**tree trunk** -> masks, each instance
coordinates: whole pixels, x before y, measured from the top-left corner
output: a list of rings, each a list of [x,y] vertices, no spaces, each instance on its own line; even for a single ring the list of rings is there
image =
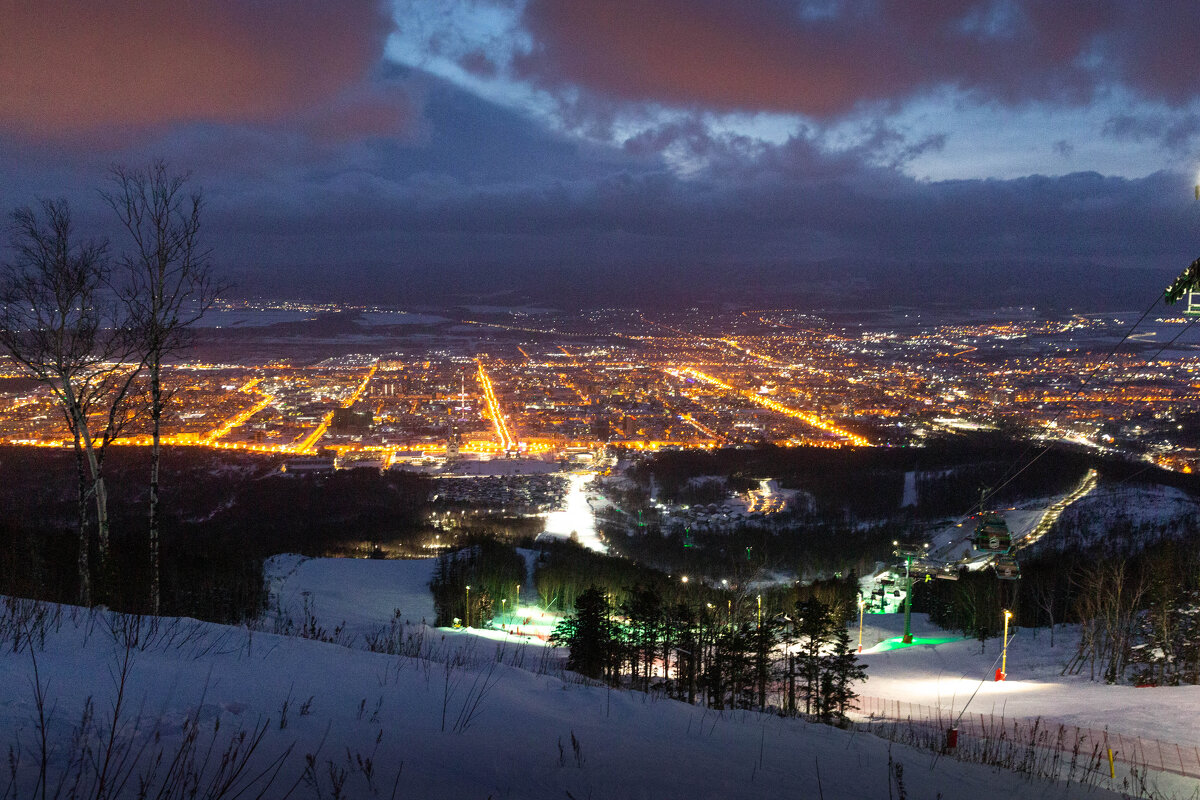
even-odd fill
[[[87,507],[87,480],[84,454],[78,432],[76,432],[74,438],[77,472],[78,528],[78,539],[79,551],[77,560],[79,579],[79,590],[78,601],[81,606],[90,607],[92,599],[89,554],[90,543]]]
[[[99,601],[108,602],[109,579],[108,581],[109,521],[107,511],[107,492],[102,470],[102,463],[95,449],[90,435],[87,431],[84,420],[79,422],[83,433],[83,444],[91,479],[97,518],[97,574],[99,578]]]
[[[161,447],[161,426],[162,402],[160,378],[161,363],[159,357],[153,357],[150,366],[150,378],[152,433],[151,469],[149,489],[149,507],[148,514],[150,567],[151,571],[150,586],[151,614],[157,616],[160,612],[160,571],[158,511],[159,471]]]
[[[96,444],[91,435],[84,412],[70,382],[64,380],[60,388],[61,396],[74,422],[75,434],[79,436],[86,459],[91,480],[97,516],[97,573],[99,577],[98,598],[101,602],[107,602],[108,572],[109,522],[107,512],[107,494],[102,469],[102,456],[97,453]]]

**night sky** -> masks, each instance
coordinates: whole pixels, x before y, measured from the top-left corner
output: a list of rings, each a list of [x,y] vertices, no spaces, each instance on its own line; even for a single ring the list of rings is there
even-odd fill
[[[357,0],[190,0],[51,2],[0,0],[0,205],[6,211],[44,195],[71,199],[83,229],[117,235],[97,195],[112,162],[139,166],[158,156],[191,173],[209,201],[204,222],[216,264],[249,294],[406,302],[479,296],[628,301],[816,284],[833,285],[865,269],[946,278],[986,264],[993,274],[1061,276],[1137,267],[1153,287],[1200,255],[1200,203],[1193,199],[1200,139],[1200,13],[1194,1],[999,0],[994,2],[823,0],[401,0],[387,5]]]

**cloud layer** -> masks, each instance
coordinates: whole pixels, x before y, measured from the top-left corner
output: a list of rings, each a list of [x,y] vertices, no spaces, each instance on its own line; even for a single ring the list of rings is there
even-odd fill
[[[112,227],[96,194],[113,160],[136,166],[159,156],[194,176],[209,202],[205,228],[219,263],[257,292],[320,285],[357,298],[387,297],[391,287],[628,285],[630,297],[651,297],[637,287],[708,287],[770,269],[786,285],[788,271],[826,262],[828,280],[853,282],[853,266],[1009,263],[1173,268],[1192,259],[1197,227],[1189,176],[1168,169],[1192,158],[1200,128],[1199,16],[1189,3],[1164,0],[1153,9],[1114,0],[995,0],[961,3],[861,0],[467,0],[434,4],[416,0],[389,16],[372,0],[293,0],[52,3],[0,0],[0,200],[7,209],[38,196],[68,196],[90,228]],[[955,157],[958,181],[919,178],[931,159]]]
[[[229,2],[222,0],[156,0],[146,3],[123,0],[91,0],[85,3],[5,0],[0,38],[0,126],[35,136],[76,135],[101,128],[158,126],[183,122],[274,121],[336,99],[347,87],[361,82],[379,61],[387,29],[386,20],[375,0],[343,0],[331,14],[329,4],[320,0]]]
[[[1148,7],[1122,1],[988,0],[980,2],[841,0],[766,0],[732,3],[721,0],[529,0],[522,19],[534,42],[528,53],[516,57],[517,73],[550,89],[575,87],[623,100],[726,110],[795,112],[821,117],[842,114],[864,104],[900,101],[944,86],[1010,105],[1038,101],[1086,103],[1108,86],[1122,85],[1150,98],[1178,102],[1194,98],[1200,18],[1191,3],[1173,0]]]

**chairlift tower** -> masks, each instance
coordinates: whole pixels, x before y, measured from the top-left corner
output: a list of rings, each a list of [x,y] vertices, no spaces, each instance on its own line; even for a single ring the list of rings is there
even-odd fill
[[[911,644],[913,640],[911,628],[912,580],[912,563],[914,559],[923,557],[926,553],[929,543],[919,546],[908,544],[902,544],[898,541],[894,541],[894,554],[904,560],[905,574],[905,628],[902,640],[902,644]]]

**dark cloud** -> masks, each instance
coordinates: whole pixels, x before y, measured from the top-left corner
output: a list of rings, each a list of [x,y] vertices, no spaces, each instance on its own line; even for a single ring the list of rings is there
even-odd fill
[[[950,3],[933,0],[882,3],[866,0],[820,3],[771,0],[732,3],[721,0],[529,0],[523,20],[534,42],[532,51],[515,59],[517,74],[551,89],[579,88],[622,100],[723,110],[770,110],[826,117],[846,113],[865,103],[899,101],[939,87],[953,87],[1004,103],[1035,101],[1085,103],[1101,88],[1116,82],[1154,99],[1182,102],[1195,98],[1200,16],[1186,0],[1156,4],[1153,10],[1119,0],[1086,0],[1066,4],[1055,0],[982,0]]]
[[[1102,129],[1102,135],[1113,139],[1138,143],[1149,140],[1154,141],[1170,151],[1185,152],[1190,149],[1191,141],[1200,131],[1200,116],[1192,114],[1170,116],[1160,113],[1146,113],[1144,114],[1117,114],[1107,120]]]
[[[346,0],[334,8],[321,0],[263,0],[259,2],[226,2],[222,0],[92,0],[86,3],[46,3],[29,0],[6,0],[0,30],[0,128],[37,137],[82,135],[103,129],[159,126],[182,122],[215,122],[274,121],[310,110],[319,103],[337,102],[348,88],[360,84],[378,62],[389,25],[376,0]],[[387,125],[375,111],[360,105],[348,109],[351,124]]]
[[[208,202],[204,231],[220,268],[250,287],[286,294],[296,285],[329,285],[356,299],[386,298],[394,287],[509,285],[527,288],[614,283],[630,288],[671,283],[706,288],[739,282],[747,270],[770,268],[785,282],[803,265],[834,260],[829,280],[847,279],[854,265],[976,263],[988,260],[1138,266],[1191,261],[1182,251],[1194,238],[1184,179],[1164,173],[1131,181],[1087,173],[1016,180],[920,181],[904,175],[901,166],[946,145],[946,134],[916,136],[895,120],[875,114],[847,136],[855,145],[830,151],[825,128],[799,126],[780,144],[715,128],[706,107],[803,109],[831,115],[865,100],[885,100],[947,82],[1010,99],[1089,95],[1101,71],[1123,76],[1133,62],[1087,60],[1125,40],[1100,34],[1114,12],[1105,6],[1077,30],[1068,30],[1076,4],[1057,4],[1064,31],[1039,18],[1053,7],[1014,3],[945,7],[935,2],[806,5],[719,3],[714,0],[612,1],[600,7],[530,2],[527,19],[536,49],[519,67],[547,86],[586,85],[582,99],[561,94],[566,129],[576,134],[587,125],[591,141],[555,132],[549,125],[413,70],[379,65],[380,33],[373,4],[347,6],[345,20],[314,2],[296,1],[288,18],[272,3],[194,5],[214,13],[206,47],[223,46],[228,65],[206,67],[213,54],[183,47],[179,62],[202,75],[192,93],[182,97],[174,71],[127,88],[114,78],[113,54],[85,52],[77,61],[98,73],[56,89],[0,53],[0,202],[6,209],[39,196],[67,196],[79,209],[81,226],[120,238],[96,193],[111,161],[140,165],[159,155],[194,175]],[[1112,118],[1107,135],[1185,142],[1196,130],[1167,115]],[[114,48],[150,68],[170,61],[167,44],[120,45],[140,30],[123,8],[106,0],[90,8],[126,14]],[[628,98],[697,106],[662,118],[644,109],[633,136],[615,136],[631,119]],[[169,3],[147,13],[161,23],[189,24],[192,5]],[[87,50],[82,23],[63,10],[52,10],[68,42]],[[496,65],[483,54],[462,64],[482,75]],[[82,131],[82,141],[38,134]]]
[[[600,281],[605,274],[634,290],[642,283],[688,285],[700,271],[709,277],[702,289],[712,291],[722,276],[734,286],[743,270],[770,268],[785,278],[793,268],[833,259],[829,280],[851,280],[853,266],[1000,262],[1145,267],[1186,263],[1194,225],[1188,213],[1190,191],[1179,176],[1161,173],[1142,179],[1107,178],[1094,173],[1020,179],[925,182],[907,178],[886,167],[871,167],[848,155],[828,155],[800,137],[779,146],[753,150],[703,136],[685,124],[650,144],[650,151],[679,146],[703,152],[715,166],[685,179],[636,155],[558,179],[551,174],[483,183],[443,173],[375,174],[325,185],[318,193],[297,184],[256,202],[251,213],[237,201],[215,209],[214,224],[229,253],[275,277],[291,269],[311,275],[327,263],[372,267],[368,293],[421,274],[427,285],[449,286],[467,274],[475,286],[508,285],[526,291],[579,280]]]

